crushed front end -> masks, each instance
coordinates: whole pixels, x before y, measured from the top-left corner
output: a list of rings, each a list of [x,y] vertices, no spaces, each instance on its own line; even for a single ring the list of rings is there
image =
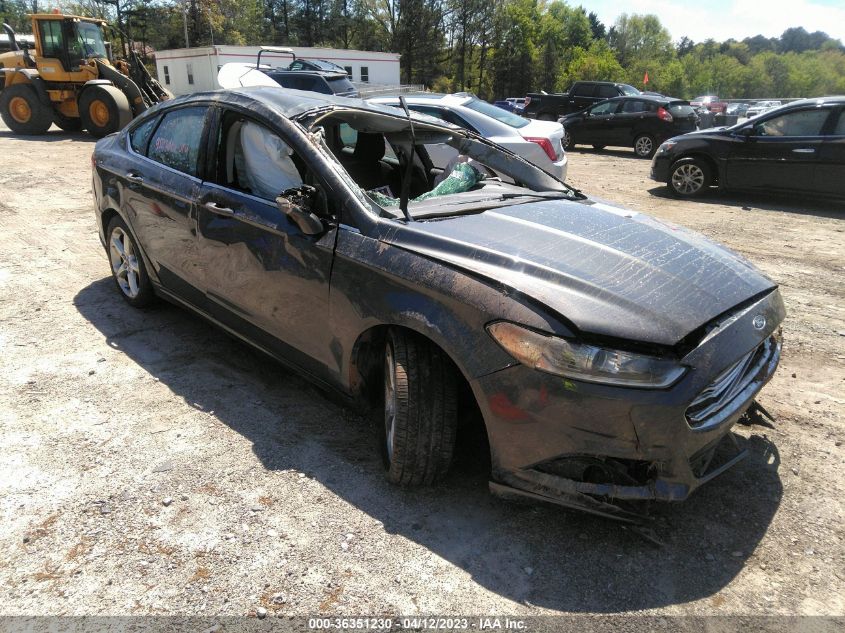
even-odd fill
[[[637,502],[684,500],[697,488],[730,468],[747,455],[731,430],[775,372],[781,353],[781,323],[786,314],[780,293],[776,290],[705,327],[696,345],[679,360],[688,370],[679,381],[664,389],[636,389],[578,381],[546,373],[518,364],[476,380],[474,385],[488,426],[493,464],[491,491],[504,497],[528,497],[635,523],[644,517]]]

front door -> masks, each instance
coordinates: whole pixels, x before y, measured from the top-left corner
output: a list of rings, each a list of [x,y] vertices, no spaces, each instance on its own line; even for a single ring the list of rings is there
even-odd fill
[[[816,173],[815,189],[821,193],[845,196],[845,144],[845,109],[841,109],[835,116],[835,121],[829,123],[830,134],[826,135],[819,151],[819,163]]]
[[[756,189],[770,191],[783,189],[812,192],[823,139],[822,132],[831,110],[827,108],[810,107],[773,116],[754,123],[753,134],[746,139],[733,143],[728,159],[727,169],[728,187],[740,189]]]
[[[209,309],[216,318],[277,355],[320,377],[326,376],[326,367],[332,365],[328,317],[329,282],[336,235],[336,223],[326,220],[326,230],[320,235],[306,235],[279,210],[275,198],[287,191],[286,197],[293,199],[293,189],[308,184],[323,192],[318,215],[327,219],[335,211],[314,171],[293,151],[291,142],[268,124],[233,111],[222,111],[214,157],[210,157],[211,175],[203,184],[198,199],[198,222],[199,246],[204,269]]]
[[[579,143],[585,143],[599,145],[605,145],[610,144],[613,137],[616,115],[620,105],[620,101],[605,101],[589,109],[585,115],[583,121],[583,127],[584,133],[578,135],[577,139]]]

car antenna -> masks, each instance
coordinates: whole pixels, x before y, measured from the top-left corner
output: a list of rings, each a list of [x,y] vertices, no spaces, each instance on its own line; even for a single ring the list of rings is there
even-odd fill
[[[407,163],[404,177],[401,184],[400,205],[400,209],[408,222],[413,221],[408,211],[408,207],[410,188],[410,183],[413,167],[413,155],[416,144],[413,122],[404,96],[400,95],[399,98],[400,103],[404,110],[409,122],[411,141],[411,149],[409,154],[406,158]]]

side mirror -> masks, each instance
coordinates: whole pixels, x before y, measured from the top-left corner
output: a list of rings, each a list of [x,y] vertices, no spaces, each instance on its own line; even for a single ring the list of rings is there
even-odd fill
[[[744,138],[746,140],[748,140],[755,135],[755,131],[752,125],[741,129],[737,133],[737,135]]]
[[[316,188],[305,185],[286,190],[275,199],[278,209],[306,235],[317,235],[325,231],[325,226],[318,216],[312,211],[317,194]]]

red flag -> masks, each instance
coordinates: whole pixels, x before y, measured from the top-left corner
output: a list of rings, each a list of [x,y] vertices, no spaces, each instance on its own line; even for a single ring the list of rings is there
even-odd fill
[[[644,85],[648,83],[649,81],[649,77],[647,71],[646,71],[644,75],[643,82]]]

